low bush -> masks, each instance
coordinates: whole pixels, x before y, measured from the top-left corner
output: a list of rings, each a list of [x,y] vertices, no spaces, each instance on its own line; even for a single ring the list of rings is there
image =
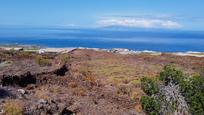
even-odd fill
[[[14,100],[10,100],[6,102],[3,107],[4,111],[4,114],[7,115],[23,115],[23,108],[20,103]]]
[[[203,76],[204,76],[204,67],[202,67],[199,72],[200,75]]]
[[[161,106],[158,100],[155,100],[154,98],[147,96],[142,96],[140,101],[142,105],[143,110],[149,115],[159,115],[160,107]]]
[[[136,91],[132,91],[130,95],[130,98],[133,100],[139,100],[140,96],[140,92]]]
[[[61,54],[59,57],[63,64],[64,63],[65,64],[66,63],[70,60],[70,56],[67,54]]]
[[[168,106],[165,101],[163,103],[162,99],[166,100],[167,99],[173,102],[167,102],[170,103],[175,103],[175,109],[169,113],[173,114],[174,112],[178,112],[179,115],[183,112],[187,113],[189,112],[192,114],[199,115],[204,114],[204,76],[193,76],[185,76],[182,71],[178,70],[173,66],[171,65],[167,65],[160,74],[159,79],[161,82],[158,89],[158,85],[157,85],[159,81],[155,81],[154,79],[144,78],[141,80],[141,84],[143,91],[149,96],[143,96],[140,101],[142,106],[144,110],[147,114],[157,114],[162,113],[167,110]],[[162,104],[162,108],[160,111],[158,110],[159,106],[159,102],[160,103]],[[177,88],[178,92],[175,91],[175,88]],[[176,97],[176,98],[180,98],[178,99],[172,99]],[[176,94],[180,96],[175,96]],[[160,102],[158,100],[156,99],[160,99]],[[176,100],[176,104],[174,101]]]
[[[21,51],[17,54],[20,56],[24,57],[28,57],[32,56],[33,52],[25,51]]]
[[[131,92],[131,87],[128,85],[121,85],[117,87],[117,93],[119,94],[126,95],[130,95],[132,91]]]
[[[153,80],[149,78],[142,78],[141,81],[141,86],[143,90],[146,94],[150,96],[154,94],[158,93],[159,89],[157,83]]]
[[[200,114],[200,113],[204,114],[204,77],[200,76],[196,76],[192,77],[189,81],[184,84],[182,84],[182,90],[183,94],[185,97],[187,101],[187,102],[189,105],[191,113],[196,114]]]
[[[199,93],[195,93],[193,96],[189,97],[190,99],[189,98],[190,111],[195,115],[201,115],[202,114],[203,115],[204,113],[204,95],[202,93],[198,92]]]
[[[181,80],[184,80],[184,76],[182,72],[176,69],[175,68],[175,67],[171,65],[167,65],[167,67],[166,65],[161,73],[160,71],[160,77],[159,77],[161,81],[163,81],[167,84],[171,82],[173,82],[173,83],[177,84],[183,81]]]
[[[41,66],[43,67],[44,66],[51,66],[53,64],[47,59],[42,57],[42,56],[38,56],[35,58],[35,62]]]
[[[142,108],[141,104],[137,104],[135,107],[136,112],[141,113],[142,112]]]
[[[96,82],[96,78],[94,76],[91,71],[84,71],[83,73],[82,71],[83,79],[82,77],[83,81],[87,81],[91,83],[95,83]]]

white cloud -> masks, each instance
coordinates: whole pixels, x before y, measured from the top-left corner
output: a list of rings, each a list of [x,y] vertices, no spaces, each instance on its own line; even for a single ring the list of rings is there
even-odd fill
[[[132,18],[121,18],[123,19],[117,18],[113,18],[109,19],[104,19],[97,22],[100,26],[118,26],[133,27],[150,28],[178,28],[182,26],[178,23],[174,21],[161,19],[148,19],[142,18],[144,19]]]

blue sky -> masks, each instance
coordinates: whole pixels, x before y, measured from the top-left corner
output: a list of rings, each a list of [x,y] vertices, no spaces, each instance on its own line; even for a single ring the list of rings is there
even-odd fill
[[[37,26],[63,26],[67,27],[71,26],[82,27],[93,27],[116,26],[121,26],[141,28],[164,28],[173,29],[196,30],[204,30],[204,0],[0,0],[0,25],[14,25]]]

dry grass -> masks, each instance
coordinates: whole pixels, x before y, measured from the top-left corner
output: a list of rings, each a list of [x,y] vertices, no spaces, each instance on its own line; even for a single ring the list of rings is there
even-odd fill
[[[117,93],[123,95],[130,95],[132,91],[131,87],[128,85],[121,85],[117,87]]]
[[[204,67],[204,58],[185,57],[175,56],[167,54],[163,54],[160,56],[154,56],[149,54],[129,55],[125,55],[109,54],[101,52],[85,51],[80,50],[82,51],[76,51],[74,56],[72,57],[77,60],[74,64],[74,74],[77,75],[76,73],[91,73],[91,75],[86,74],[84,78],[87,81],[92,81],[92,78],[102,81],[102,84],[106,85],[110,85],[116,87],[118,95],[123,95],[127,96],[134,101],[139,103],[140,97],[145,94],[144,93],[141,89],[141,85],[140,80],[143,76],[146,76],[152,78],[157,76],[162,69],[166,64],[173,64],[177,67],[181,69],[194,75],[194,74],[199,73],[195,70],[201,67]],[[141,107],[142,106],[138,105],[134,108],[139,112],[141,111]],[[87,76],[91,76],[91,77],[87,77]]]
[[[92,73],[95,73],[99,75],[102,75],[102,77],[117,76],[119,75],[124,76],[133,75],[133,74],[135,70],[135,68],[130,66],[129,66],[122,61],[118,60],[114,60],[110,58],[106,59],[98,59],[89,61],[88,63],[90,66],[90,68],[88,68],[94,72]],[[119,61],[120,63],[117,62]]]
[[[130,84],[134,85],[136,87],[140,87],[141,81],[139,78],[137,79],[133,79],[135,80],[130,81]]]
[[[68,86],[72,88],[74,88],[78,87],[78,84],[75,82],[70,82]]]
[[[49,91],[54,94],[59,94],[63,93],[63,88],[59,86],[54,86],[50,88],[49,87]]]
[[[32,57],[34,53],[35,54],[34,52],[25,51],[21,51],[17,54],[21,57]]]
[[[142,106],[139,104],[138,103],[135,107],[136,112],[141,113],[142,111]]]
[[[130,83],[137,85],[139,84],[139,77],[144,76],[155,76],[160,69],[161,67],[162,69],[161,65],[157,65],[149,64],[148,66],[143,64],[143,65],[139,63],[144,63],[140,61],[132,62],[131,61],[133,60],[128,60],[121,58],[111,57],[113,58],[98,58],[86,61],[81,62],[80,64],[79,71],[83,72],[87,72],[88,71],[94,75],[94,78],[97,79],[103,79],[107,83],[115,85],[126,84]],[[134,80],[136,81],[133,81]]]
[[[49,59],[46,58],[41,56],[36,56],[35,58],[35,62],[41,66],[43,67],[44,66],[51,66],[52,64]]]
[[[95,83],[96,81],[96,79],[93,74],[89,71],[85,71],[81,74],[83,74],[83,78],[82,79],[83,81],[87,81],[91,83]]]
[[[77,87],[73,89],[73,94],[77,96],[85,96],[86,94],[86,90],[85,89],[80,87]]]
[[[34,97],[38,98],[39,99],[50,100],[50,93],[47,87],[44,86],[43,88],[43,86],[41,87],[35,91]]]
[[[162,67],[159,65],[149,65],[151,66],[139,65],[135,64],[135,62],[132,63],[128,61],[130,60],[125,60],[120,58],[116,59],[112,58],[97,58],[93,59],[80,62],[78,65],[80,65],[78,70],[82,72],[84,77],[83,80],[87,81],[91,81],[94,82],[98,79],[102,79],[102,82],[103,80],[105,84],[110,84],[115,86],[117,90],[118,95],[125,95],[127,96],[134,101],[139,101],[140,97],[144,94],[142,90],[140,88],[140,79],[142,76],[140,75],[146,75],[155,76],[157,71],[149,71],[152,70],[159,69]],[[74,92],[78,92],[77,90]]]
[[[60,54],[58,57],[63,65],[64,64],[66,63],[71,59],[69,55],[67,54]]]
[[[7,101],[3,106],[4,112],[5,115],[23,115],[23,108],[22,103],[19,102],[15,100],[11,100]]]
[[[135,88],[134,90],[133,88],[130,94],[130,98],[135,101],[139,101],[142,94],[143,96],[144,92],[139,88]]]
[[[128,77],[123,78],[125,77],[119,77],[115,76],[117,77],[113,76],[109,76],[111,77],[107,77],[109,78],[107,79],[109,84],[111,84],[117,86],[121,85],[122,84],[128,84],[129,80]]]

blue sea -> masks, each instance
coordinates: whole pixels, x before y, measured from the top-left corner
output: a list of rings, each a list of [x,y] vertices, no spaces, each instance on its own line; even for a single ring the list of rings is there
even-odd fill
[[[0,44],[9,44],[32,45],[38,45],[44,47],[78,47],[101,48],[109,49],[114,48],[125,48],[133,50],[146,50],[166,52],[178,52],[193,51],[204,52],[204,31],[191,31],[173,30],[151,29],[128,29],[106,28],[51,28],[53,27],[47,28],[40,28],[34,27],[36,28],[12,27],[14,28],[8,27],[0,27]]]

